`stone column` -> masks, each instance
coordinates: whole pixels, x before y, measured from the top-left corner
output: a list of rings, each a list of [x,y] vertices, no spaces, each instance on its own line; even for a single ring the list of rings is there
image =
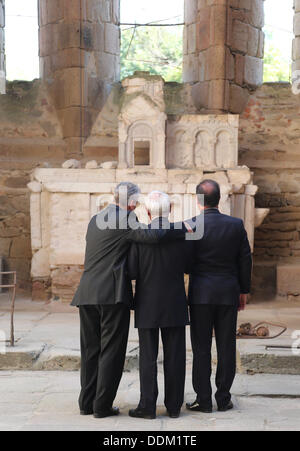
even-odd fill
[[[89,135],[93,123],[106,100],[113,83],[119,80],[119,64],[120,42],[119,20],[120,10],[119,0],[39,0],[39,29],[41,77],[47,84],[62,124],[64,138],[67,142],[68,156],[80,155],[85,140]]]
[[[183,82],[193,83],[193,97],[197,108],[215,111],[241,113],[246,105],[250,91],[256,88],[262,83],[263,75],[263,61],[264,35],[262,31],[264,20],[263,0],[185,0],[185,21],[183,71]]]
[[[5,94],[6,92],[6,79],[5,58],[5,0],[0,0],[0,94]]]

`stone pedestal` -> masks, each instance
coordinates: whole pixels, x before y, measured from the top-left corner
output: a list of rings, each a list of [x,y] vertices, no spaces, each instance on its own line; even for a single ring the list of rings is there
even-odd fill
[[[258,189],[253,183],[253,175],[247,167],[238,167],[238,131],[239,119],[237,115],[201,115],[195,114],[167,115],[164,98],[164,83],[161,77],[142,72],[138,72],[122,81],[123,90],[119,118],[119,157],[118,166],[113,164],[97,169],[97,162],[93,165],[96,169],[81,169],[77,161],[69,161],[64,164],[62,169],[35,169],[33,176],[33,180],[28,186],[31,192],[31,234],[33,255],[32,266],[32,278],[37,283],[50,280],[52,295],[69,299],[76,287],[84,261],[86,231],[90,218],[109,203],[113,202],[113,194],[115,187],[119,182],[130,181],[139,185],[142,196],[140,200],[141,206],[137,212],[141,222],[147,222],[148,218],[143,205],[143,196],[154,190],[164,191],[170,195],[173,208],[170,218],[171,222],[182,221],[198,215],[196,188],[198,183],[207,178],[215,180],[221,185],[221,195],[220,209],[223,213],[243,219],[253,249],[255,223],[259,224],[259,217],[263,218],[265,213],[255,214],[254,197]]]
[[[40,291],[44,285],[46,291],[66,301],[70,300],[79,281],[84,262],[85,236],[88,223],[91,217],[113,200],[113,194],[116,184],[125,180],[132,181],[140,186],[143,196],[154,190],[166,191],[170,196],[173,204],[172,220],[177,221],[190,218],[198,213],[195,192],[197,183],[207,176],[199,169],[143,169],[36,169],[33,176],[35,180],[28,185],[31,192],[31,231],[33,256],[31,269],[33,284]],[[246,168],[237,168],[230,170],[216,170],[210,173],[208,177],[220,183],[222,193],[221,212],[243,218],[253,247],[254,217],[254,195],[257,189],[252,184],[252,173]],[[144,208],[140,206],[138,214],[142,221],[148,220]]]

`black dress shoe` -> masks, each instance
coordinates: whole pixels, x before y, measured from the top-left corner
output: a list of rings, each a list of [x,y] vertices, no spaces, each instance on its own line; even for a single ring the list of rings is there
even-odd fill
[[[137,408],[135,409],[133,409],[129,410],[129,416],[135,418],[147,419],[151,420],[156,418],[156,415],[154,414],[148,413],[141,409]]]
[[[114,407],[111,408],[105,411],[99,412],[95,412],[93,417],[99,419],[108,417],[112,416],[116,416],[120,413],[118,408]]]
[[[87,415],[91,415],[93,414],[93,410],[80,410],[80,415],[86,416]]]
[[[180,416],[180,411],[178,412],[171,412],[167,411],[168,416],[173,419],[179,418]]]
[[[222,407],[218,407],[218,411],[221,412],[225,412],[234,408],[233,403],[230,401],[226,406]]]
[[[212,413],[212,407],[206,407],[202,406],[196,401],[192,403],[186,403],[186,408],[191,411],[197,412],[208,413]]]

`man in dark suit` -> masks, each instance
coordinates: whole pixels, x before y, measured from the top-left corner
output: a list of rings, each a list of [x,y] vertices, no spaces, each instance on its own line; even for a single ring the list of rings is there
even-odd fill
[[[97,419],[118,414],[120,410],[112,407],[120,381],[124,365],[128,335],[132,295],[131,282],[127,274],[126,265],[127,254],[132,242],[156,243],[164,239],[183,239],[184,235],[181,231],[149,230],[147,226],[139,224],[133,211],[136,206],[139,190],[137,186],[127,181],[118,185],[115,191],[115,204],[110,205],[97,215],[92,218],[89,224],[86,237],[86,249],[84,271],[77,291],[71,304],[79,307],[81,343],[81,391],[79,399],[79,406],[82,415],[93,414]]]
[[[194,242],[195,249],[195,260],[190,278],[189,295],[191,322],[191,337],[193,353],[193,386],[197,396],[196,401],[186,405],[190,411],[212,412],[211,363],[211,350],[213,329],[215,333],[218,361],[216,380],[217,391],[215,395],[219,411],[226,411],[233,408],[230,391],[236,372],[236,327],[238,310],[244,309],[247,301],[247,296],[250,291],[252,264],[251,250],[242,220],[221,214],[218,208],[220,197],[220,187],[215,181],[206,180],[198,185],[197,190],[199,207],[204,213],[204,235],[202,239]]]
[[[185,326],[189,323],[187,302],[184,281],[184,273],[188,271],[188,264],[190,260],[190,253],[191,241],[183,241],[149,246],[145,244],[133,244],[128,257],[129,271],[131,278],[136,280],[136,289],[134,302],[135,314],[135,327],[138,328],[140,349],[140,375],[141,395],[138,407],[129,411],[131,417],[150,419],[156,418],[156,403],[158,394],[157,377],[157,362],[159,342],[159,328],[161,332],[164,352],[165,402],[168,414],[172,418],[178,418],[184,399],[185,369],[186,348],[185,343]],[[150,228],[174,228],[168,221],[170,210],[170,200],[167,194],[156,191],[151,193],[147,198],[146,205],[151,221]]]

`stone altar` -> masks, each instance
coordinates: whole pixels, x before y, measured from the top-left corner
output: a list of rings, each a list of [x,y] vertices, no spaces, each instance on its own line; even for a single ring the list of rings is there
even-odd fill
[[[172,219],[177,220],[187,219],[197,214],[196,197],[195,193],[197,184],[205,178],[213,179],[220,183],[222,195],[220,211],[243,219],[253,250],[254,228],[262,222],[269,210],[255,208],[254,197],[258,189],[253,183],[253,175],[247,167],[238,167],[238,127],[239,119],[237,115],[201,115],[195,114],[167,115],[165,111],[163,78],[138,73],[122,81],[123,90],[119,115],[119,156],[118,167],[89,169],[65,168],[36,169],[28,186],[31,192],[31,238],[33,255],[31,272],[33,280],[33,288],[47,288],[48,294],[66,300],[70,299],[79,280],[84,260],[85,242],[85,234],[89,220],[101,208],[113,200],[113,191],[116,184],[122,181],[132,181],[140,186],[142,194],[146,194],[155,189],[167,192],[171,196],[174,206]],[[141,205],[137,211],[142,220],[147,220]]]

